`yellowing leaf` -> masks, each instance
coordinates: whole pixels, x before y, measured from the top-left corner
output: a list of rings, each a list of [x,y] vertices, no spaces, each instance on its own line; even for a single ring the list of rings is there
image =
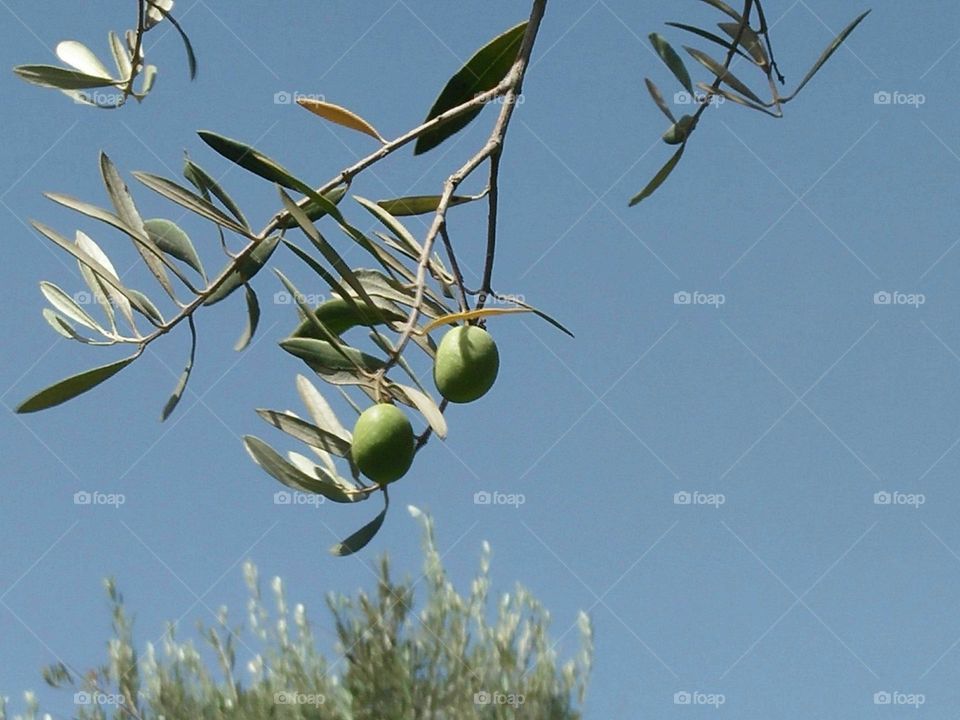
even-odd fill
[[[297,104],[324,119],[334,123],[366,134],[382,142],[386,142],[380,134],[372,125],[362,118],[344,107],[314,99],[298,98]]]
[[[425,334],[440,326],[454,323],[462,321],[467,321],[483,317],[491,316],[532,312],[532,310],[525,308],[484,308],[474,310],[455,313],[447,315],[437,318],[426,325],[422,331]]]

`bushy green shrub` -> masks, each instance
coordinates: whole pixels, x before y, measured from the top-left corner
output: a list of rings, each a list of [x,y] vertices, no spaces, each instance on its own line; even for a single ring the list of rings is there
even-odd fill
[[[226,607],[220,608],[216,627],[201,627],[201,634],[217,660],[217,670],[210,670],[192,641],[179,642],[173,623],[168,626],[161,649],[148,643],[142,653],[135,651],[130,620],[112,579],[105,582],[113,613],[113,635],[108,644],[108,662],[80,676],[61,664],[46,668],[44,678],[49,684],[74,691],[75,716],[83,720],[143,718],[154,720],[382,720],[387,719],[477,720],[522,717],[534,720],[572,720],[579,718],[592,656],[592,634],[589,620],[582,612],[577,622],[582,644],[575,657],[562,663],[548,634],[549,614],[522,586],[501,596],[491,608],[489,571],[490,547],[484,542],[479,571],[466,594],[458,593],[450,582],[437,551],[431,518],[411,508],[423,525],[424,568],[421,581],[393,581],[387,558],[380,561],[376,590],[349,596],[330,594],[327,599],[337,636],[335,658],[329,661],[318,650],[302,604],[289,607],[281,578],[272,579],[273,613],[264,604],[257,568],[247,561],[243,572],[250,591],[246,627],[231,627]],[[26,693],[26,711],[15,720],[45,720],[32,693]],[[417,611],[417,590],[423,584],[423,606]],[[0,697],[0,720],[8,718]],[[248,657],[238,670],[237,655]]]

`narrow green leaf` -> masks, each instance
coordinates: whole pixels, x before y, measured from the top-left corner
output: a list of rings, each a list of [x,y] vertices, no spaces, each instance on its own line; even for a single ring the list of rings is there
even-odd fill
[[[695,48],[685,46],[685,50],[693,57],[722,81],[735,90],[748,98],[758,104],[763,105],[763,101],[746,85],[735,76],[720,63],[705,53]]]
[[[691,95],[694,94],[693,87],[689,73],[683,61],[665,38],[657,33],[650,33],[649,39],[654,49],[659,57],[670,70],[681,84]]]
[[[115,31],[109,31],[109,43],[114,60],[118,70],[118,76],[124,82],[128,81],[132,74],[132,56]]]
[[[68,339],[71,339],[89,345],[106,345],[113,344],[112,341],[95,341],[79,334],[65,319],[49,308],[43,308],[42,313],[43,317],[57,333]]]
[[[279,236],[273,236],[262,241],[254,249],[209,297],[204,301],[204,305],[212,305],[224,299],[255,276],[265,265],[269,260],[277,246],[279,241]]]
[[[264,409],[256,409],[257,414],[267,422],[275,427],[312,447],[320,448],[325,451],[341,457],[346,457],[350,454],[351,443],[344,443],[342,439],[316,426],[297,417],[293,414]]]
[[[307,218],[312,222],[318,220],[328,214],[328,204],[321,205],[309,198],[302,208],[305,213]],[[322,196],[331,204],[338,205],[345,195],[347,190],[347,185],[341,185],[329,191]],[[285,213],[278,226],[284,229],[292,229],[300,226],[291,214]]]
[[[378,201],[376,204],[386,212],[395,217],[410,216],[434,213],[438,208],[441,199],[441,195],[420,195],[403,197]],[[468,203],[479,199],[471,196],[452,196],[449,207]]]
[[[416,292],[414,288],[390,277],[377,270],[363,268],[359,268],[354,270],[358,279],[363,285],[369,295],[373,297],[379,297],[409,307],[414,305],[416,298]],[[425,304],[422,309],[422,314],[429,318],[434,318],[451,312],[445,305],[437,300],[431,292],[431,296],[425,296]]]
[[[417,409],[424,417],[436,436],[441,439],[446,438],[448,429],[446,420],[435,401],[428,395],[413,387],[397,385],[390,389],[399,391],[401,401]]]
[[[740,33],[740,45],[744,47],[748,52],[753,60],[759,67],[764,68],[769,65],[769,60],[765,49],[760,39],[754,30],[748,26],[743,28],[742,35],[740,31],[741,24],[737,22],[726,22],[717,24],[732,40],[736,40]]]
[[[835,37],[804,77],[795,91],[788,97],[783,99],[784,102],[793,99],[813,77],[839,47],[860,23],[872,10],[867,10],[855,19]]]
[[[189,236],[178,226],[170,220],[157,218],[144,221],[144,227],[147,234],[160,250],[182,261],[202,276],[206,277],[201,261]]]
[[[184,368],[170,397],[164,406],[161,413],[161,422],[166,420],[178,405],[184,392],[190,377],[194,363],[197,341],[197,334],[192,314],[188,319],[191,336],[191,345],[189,354]]]
[[[121,218],[113,212],[67,195],[57,193],[45,192],[45,197],[63,206],[76,211],[86,216],[100,221],[122,231],[132,237],[136,233],[133,229],[127,226]]]
[[[22,65],[14,67],[14,73],[27,82],[38,86],[62,90],[78,90],[112,86],[116,82],[112,80],[54,66],[42,65]]]
[[[275,273],[279,278],[298,307],[301,317],[305,317],[310,321],[315,332],[319,335],[321,340],[325,341],[355,370],[360,370],[360,366],[347,352],[339,337],[325,326],[312,312],[311,308],[305,303],[301,294],[292,282],[280,271],[275,269]]]
[[[51,228],[36,221],[31,221],[31,225],[38,231],[76,259],[86,265],[106,282],[112,285],[115,289],[126,297],[137,310],[144,310],[139,305],[140,301],[135,292],[125,287],[113,278],[113,274],[81,248],[69,241]]]
[[[103,310],[111,326],[115,329],[115,307],[119,309],[133,331],[137,332],[130,302],[124,295],[116,290],[113,285],[98,277],[96,273],[78,260],[78,267],[91,293]],[[111,280],[119,284],[120,280],[111,262],[107,256],[97,244],[83,232],[78,230],[76,234],[76,245],[96,260],[107,270],[111,272]]]
[[[776,118],[782,117],[782,115],[772,111],[765,107],[727,90],[722,87],[715,89],[705,83],[698,83],[698,85],[706,94],[717,94],[730,101],[745,107],[759,111]]]
[[[332,408],[326,400],[309,379],[302,375],[298,374],[296,381],[298,393],[316,425],[328,434],[333,436],[343,445],[349,446],[352,442],[352,435],[340,422]]]
[[[723,12],[732,18],[739,24],[742,20],[742,16],[722,0],[701,0],[704,2],[714,7]]]
[[[278,481],[296,491],[322,495],[336,502],[347,503],[354,502],[354,498],[350,497],[338,486],[325,482],[307,474],[283,458],[265,442],[253,436],[244,436],[244,442],[245,448],[255,463]]]
[[[359,196],[354,196],[354,200],[367,210],[376,218],[404,244],[418,255],[421,247],[410,231],[394,216],[380,205]]]
[[[53,308],[69,319],[87,328],[102,333],[106,333],[100,326],[86,311],[82,309],[76,301],[56,285],[43,280],[40,284],[41,292]]]
[[[225,158],[256,175],[287,188],[297,190],[306,194],[312,192],[311,188],[297,178],[275,161],[251,146],[230,138],[208,131],[201,130],[197,133],[205,143]]]
[[[343,557],[353,554],[367,545],[373,538],[379,530],[383,523],[389,507],[389,496],[385,487],[383,493],[385,501],[385,505],[382,511],[370,522],[341,542],[333,546],[330,551],[333,555]]]
[[[84,393],[105,381],[130,364],[139,356],[139,352],[132,356],[113,363],[95,368],[67,378],[33,395],[18,406],[15,411],[20,414],[40,411],[58,405]]]
[[[493,89],[507,76],[516,61],[528,23],[524,22],[499,35],[477,51],[447,83],[434,103],[424,122],[432,120],[443,113],[467,102],[479,94]],[[478,107],[420,136],[416,143],[414,152],[419,155],[432,149],[466,126],[481,113],[482,108]]]
[[[197,62],[194,50],[189,38],[176,19],[169,13],[168,9],[155,3],[151,3],[151,8],[156,10],[166,19],[171,23],[180,36],[185,48],[187,56],[189,72],[191,80],[196,79],[197,69]]]
[[[223,213],[211,203],[195,193],[168,179],[148,173],[134,171],[133,175],[145,186],[170,200],[211,221],[245,236],[248,236],[248,229]]]
[[[78,71],[87,75],[113,81],[110,72],[98,57],[85,44],[73,40],[59,42],[56,48],[56,55],[64,62]]]
[[[260,315],[260,308],[258,298],[253,288],[247,283],[245,286],[245,296],[247,308],[248,320],[247,324],[242,334],[235,344],[234,349],[239,352],[248,347],[255,333],[259,323]]]
[[[161,325],[165,322],[161,312],[151,300],[146,295],[139,291],[133,289],[129,289],[129,293],[137,302],[132,306],[145,317],[156,325]]]
[[[281,188],[280,196],[286,210],[297,222],[312,243],[343,279],[370,307],[376,307],[353,271],[340,255],[325,239],[305,214]]]
[[[191,160],[189,156],[185,156],[183,176],[201,192],[205,199],[209,200],[209,194],[212,193],[237,220],[244,228],[249,228],[249,223],[240,209],[229,195],[216,180],[209,175],[205,170]]]
[[[664,99],[661,92],[656,84],[648,78],[645,78],[645,84],[650,95],[654,102],[661,111],[673,124],[677,121]]]
[[[673,22],[667,22],[666,25],[687,31],[721,46],[728,51],[734,47],[732,43],[710,32],[697,27],[685,24]],[[747,60],[751,58],[738,47],[735,50],[736,54]]]
[[[661,168],[644,189],[630,200],[629,206],[634,206],[654,193],[663,183],[677,165],[687,144],[683,143],[666,164]]]
[[[141,88],[139,94],[141,98],[147,96],[152,89],[156,79],[158,71],[156,66],[151,64],[147,64],[142,74],[142,79]]]
[[[319,373],[324,374],[342,370],[353,371],[358,366],[369,372],[374,372],[384,367],[384,361],[348,346],[342,348],[349,360],[345,359],[341,353],[328,341],[306,338],[289,338],[280,342],[280,346],[289,353],[305,361],[309,367]]]
[[[100,153],[100,166],[104,184],[116,212],[122,222],[134,231],[135,247],[151,272],[169,296],[175,300],[176,296],[165,267],[159,256],[160,251],[146,233],[143,222],[127,187],[115,165],[105,153]]]

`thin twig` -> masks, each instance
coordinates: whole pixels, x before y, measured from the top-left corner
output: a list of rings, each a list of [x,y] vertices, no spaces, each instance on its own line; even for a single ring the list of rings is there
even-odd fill
[[[478,310],[484,306],[488,295],[492,291],[491,287],[496,248],[498,216],[499,188],[499,170],[502,151],[502,146],[490,156],[489,167],[488,217],[487,243],[484,268],[477,306]]]
[[[695,123],[710,104],[710,96],[716,94],[725,77],[740,46],[743,35],[746,29],[749,25],[749,20],[752,10],[754,4],[754,0],[745,0],[744,4],[744,8],[738,30],[728,50],[725,60],[723,64],[724,74],[716,76],[714,81],[710,86],[706,102],[702,103],[693,116]]]
[[[454,277],[458,292],[458,296],[459,308],[461,312],[469,311],[469,306],[463,276],[445,225],[441,229],[441,235]]]
[[[502,83],[507,89],[497,121],[485,145],[457,171],[448,177],[432,223],[423,244],[416,277],[416,293],[412,308],[394,350],[384,367],[378,373],[378,382],[382,380],[388,370],[398,361],[416,326],[421,310],[425,291],[427,269],[434,242],[446,222],[446,214],[458,186],[482,164],[501,150],[529,62],[535,40],[546,8],[547,0],[534,0],[530,18],[516,62]]]
[[[781,73],[775,59],[772,42],[769,36],[769,28],[767,24],[761,0],[755,0],[759,19],[759,33],[765,38],[772,71],[776,74],[777,78],[781,85],[785,85],[785,78]],[[777,96],[775,92],[774,96]]]

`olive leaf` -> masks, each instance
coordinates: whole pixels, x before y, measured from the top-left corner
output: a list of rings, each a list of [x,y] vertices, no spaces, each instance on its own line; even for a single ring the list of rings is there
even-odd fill
[[[508,74],[516,61],[527,26],[526,21],[504,32],[479,49],[447,83],[434,103],[424,122],[428,122],[448,111],[469,101],[479,94],[494,89]],[[466,112],[454,119],[422,134],[417,140],[414,152],[419,155],[434,148],[467,125],[481,113],[483,107],[477,107]]]
[[[368,135],[383,143],[387,142],[382,135],[368,122],[348,109],[334,104],[314,99],[304,98],[297,98],[297,104],[302,107],[320,117],[331,122]]]
[[[24,401],[16,408],[16,412],[20,414],[36,412],[61,404],[97,386],[116,374],[134,361],[140,355],[140,350],[134,355],[113,363],[97,367],[69,377],[54,384],[35,394]]]

